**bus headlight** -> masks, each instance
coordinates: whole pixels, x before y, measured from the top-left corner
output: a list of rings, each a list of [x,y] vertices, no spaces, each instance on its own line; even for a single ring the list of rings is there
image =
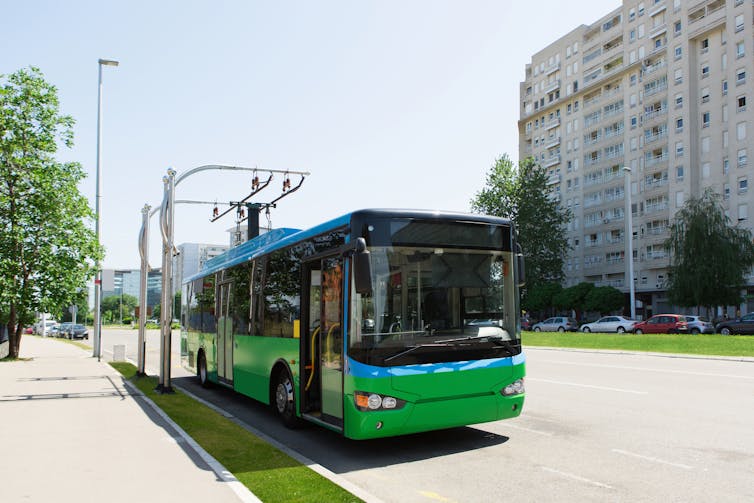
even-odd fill
[[[371,411],[397,409],[402,408],[406,402],[391,396],[386,396],[375,393],[371,393],[359,391],[354,391],[354,399],[356,407],[361,411]]]
[[[523,394],[525,390],[524,385],[524,379],[518,379],[512,383],[508,385],[500,391],[503,396],[510,396],[514,395]]]

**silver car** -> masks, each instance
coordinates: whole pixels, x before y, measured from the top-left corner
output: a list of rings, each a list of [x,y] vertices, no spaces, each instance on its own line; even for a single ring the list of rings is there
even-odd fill
[[[533,325],[532,330],[536,332],[545,331],[556,332],[577,331],[578,329],[578,324],[575,319],[561,316],[556,316],[544,320]]]
[[[622,316],[605,316],[594,322],[582,325],[581,330],[583,332],[598,332],[603,333],[612,332],[623,333],[633,331],[636,321]]]
[[[694,334],[698,334],[702,333],[707,334],[711,334],[715,332],[713,324],[705,317],[690,315],[685,315],[687,322],[688,329],[689,333]]]

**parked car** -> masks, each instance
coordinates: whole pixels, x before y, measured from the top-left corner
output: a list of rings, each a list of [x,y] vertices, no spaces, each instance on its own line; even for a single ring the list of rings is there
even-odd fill
[[[51,335],[55,337],[65,337],[68,329],[69,329],[72,324],[71,322],[63,322],[51,331]]]
[[[52,320],[48,320],[44,322],[44,327],[41,321],[37,322],[34,326],[34,333],[38,335],[42,335],[44,331],[44,333],[49,336],[53,328],[58,325],[57,321]]]
[[[580,330],[583,332],[612,332],[623,333],[633,331],[634,327],[637,322],[622,316],[604,316],[596,321],[582,325]]]
[[[532,330],[533,322],[528,316],[522,316],[520,321],[521,329],[521,330],[525,330],[528,331]]]
[[[748,313],[742,317],[734,319],[723,321],[717,324],[715,328],[716,332],[723,335],[740,334],[754,334],[754,313]]]
[[[84,339],[88,339],[88,333],[87,329],[84,325],[80,324],[74,324],[70,323],[61,334],[69,339],[77,339],[79,338]]]
[[[560,332],[571,331],[578,331],[578,324],[575,319],[567,317],[558,316],[548,318],[540,322],[536,323],[532,326],[532,330],[536,332],[545,331],[556,331]]]
[[[714,326],[707,318],[700,316],[690,315],[686,315],[688,329],[689,333],[694,334],[698,334],[702,333],[707,334],[711,334],[715,332]]]
[[[682,315],[674,314],[662,314],[653,316],[647,320],[636,323],[634,327],[634,333],[638,334],[649,333],[688,333],[688,327],[686,317]]]

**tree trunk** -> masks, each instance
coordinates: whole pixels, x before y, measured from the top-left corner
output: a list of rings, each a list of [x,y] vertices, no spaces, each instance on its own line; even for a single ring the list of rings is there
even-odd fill
[[[7,326],[9,338],[9,357],[14,359],[18,358],[20,347],[20,341],[22,333],[22,327],[17,322],[17,315],[15,305],[11,303],[9,319]]]

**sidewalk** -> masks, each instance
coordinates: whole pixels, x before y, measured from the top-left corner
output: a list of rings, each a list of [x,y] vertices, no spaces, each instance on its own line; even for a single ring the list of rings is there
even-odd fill
[[[141,396],[127,389],[120,374],[104,361],[99,362],[88,352],[60,341],[24,336],[21,343],[21,357],[33,360],[0,363],[0,474],[0,501],[76,502],[191,501],[235,502],[243,501],[183,439],[170,425],[150,408]]]

